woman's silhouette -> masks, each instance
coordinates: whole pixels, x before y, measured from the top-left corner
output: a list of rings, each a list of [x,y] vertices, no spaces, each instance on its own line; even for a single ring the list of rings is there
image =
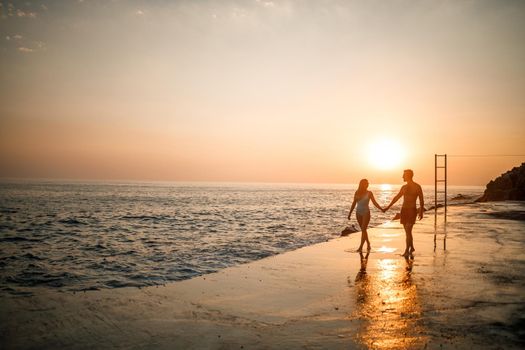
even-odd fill
[[[356,210],[356,217],[362,232],[360,245],[357,251],[362,253],[362,248],[366,240],[367,246],[367,250],[371,249],[370,241],[369,240],[367,230],[370,219],[370,215],[369,202],[371,200],[375,207],[382,211],[385,211],[379,205],[376,201],[372,192],[367,190],[369,184],[367,179],[362,179],[359,184],[359,187],[355,193],[354,198],[350,211],[348,215],[348,220],[351,220],[351,215],[355,207]]]

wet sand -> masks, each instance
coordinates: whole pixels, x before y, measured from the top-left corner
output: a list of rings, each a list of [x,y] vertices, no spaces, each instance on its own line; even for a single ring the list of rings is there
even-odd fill
[[[525,344],[525,222],[515,215],[505,216],[497,213],[524,211],[524,203],[480,203],[468,206],[450,207],[447,225],[440,215],[435,229],[433,212],[415,226],[415,255],[411,260],[398,255],[404,251],[404,232],[398,222],[369,230],[373,248],[368,257],[354,252],[359,242],[359,233],[192,279],[156,287],[118,289],[73,293],[31,288],[35,296],[7,296],[0,300],[0,348],[80,348],[261,349],[374,348],[378,349],[431,348],[522,348]]]

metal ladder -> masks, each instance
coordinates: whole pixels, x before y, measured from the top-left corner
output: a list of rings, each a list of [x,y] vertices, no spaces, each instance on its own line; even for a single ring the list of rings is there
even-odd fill
[[[446,250],[446,246],[447,232],[446,228],[447,218],[447,154],[435,154],[435,167],[434,206],[434,252],[436,252],[437,241],[438,231],[442,230],[443,244],[443,250],[447,251]],[[439,203],[438,198],[438,194],[444,194],[444,201],[443,205],[444,209],[444,224],[441,229],[438,230],[437,219],[438,205]]]
[[[446,224],[447,210],[447,154],[435,154],[435,184],[434,188],[435,190],[434,203],[435,225],[437,225],[437,211],[439,202],[438,199],[438,194],[444,194],[444,204],[443,202],[444,210],[444,220]]]

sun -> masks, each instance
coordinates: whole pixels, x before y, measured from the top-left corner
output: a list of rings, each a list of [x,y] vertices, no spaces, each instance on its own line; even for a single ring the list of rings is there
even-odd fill
[[[405,152],[403,148],[400,143],[392,139],[382,138],[378,139],[371,143],[368,152],[368,159],[371,164],[376,168],[386,170],[395,168],[400,166],[405,156]]]

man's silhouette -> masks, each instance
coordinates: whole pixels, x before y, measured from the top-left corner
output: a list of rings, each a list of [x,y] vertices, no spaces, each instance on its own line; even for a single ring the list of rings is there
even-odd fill
[[[394,197],[389,205],[384,209],[387,210],[403,196],[403,202],[400,217],[401,224],[403,224],[406,235],[406,248],[403,254],[404,257],[411,255],[415,250],[413,243],[412,229],[418,215],[416,204],[417,197],[420,205],[419,212],[419,219],[423,219],[424,207],[424,200],[421,186],[413,181],[413,171],[407,168],[403,173],[403,180],[407,183],[401,189],[399,193]]]

